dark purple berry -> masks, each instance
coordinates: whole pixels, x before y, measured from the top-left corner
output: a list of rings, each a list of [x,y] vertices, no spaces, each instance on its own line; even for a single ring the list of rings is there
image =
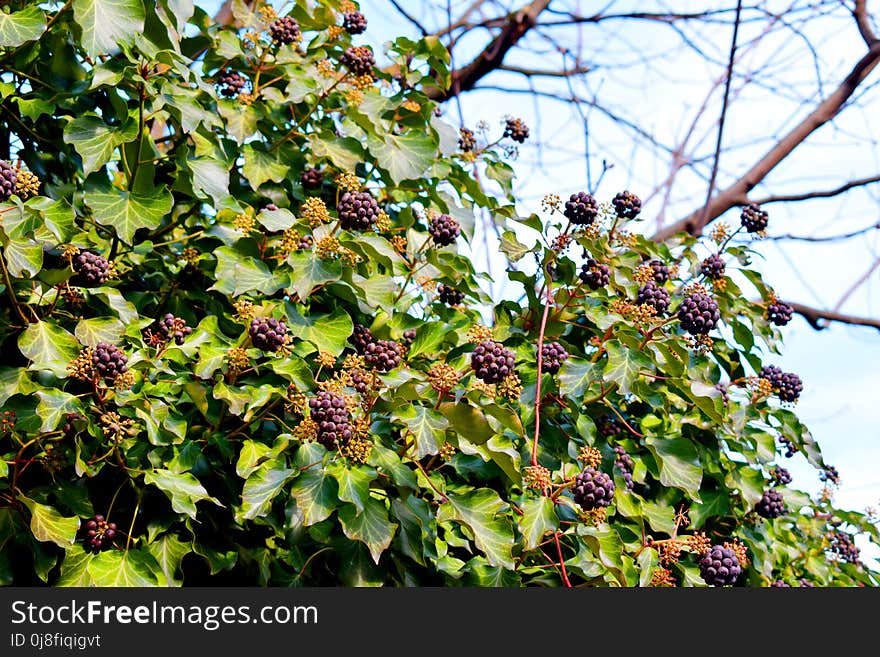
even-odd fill
[[[92,365],[101,378],[108,382],[112,383],[119,375],[127,371],[127,356],[116,346],[101,342],[95,346],[92,356]]]
[[[346,49],[340,59],[340,63],[344,65],[353,75],[358,76],[371,75],[375,64],[375,59],[371,49],[366,46],[357,46]]]
[[[836,531],[829,537],[830,549],[833,554],[836,555],[839,560],[854,564],[859,562],[860,550],[854,543],[853,537],[848,533],[841,531]]]
[[[439,301],[449,306],[456,306],[462,304],[466,295],[462,292],[450,286],[440,283],[437,288]]]
[[[286,45],[298,42],[302,39],[302,34],[297,20],[290,16],[284,16],[278,18],[270,24],[269,31],[273,42],[280,44]]]
[[[82,251],[72,258],[72,267],[75,273],[71,280],[72,284],[83,287],[93,287],[100,286],[108,280],[110,273],[110,265],[106,258],[88,251]]]
[[[717,303],[709,296],[700,292],[694,292],[684,299],[678,309],[678,318],[683,329],[691,335],[704,335],[715,328],[720,318],[720,313]]]
[[[18,176],[18,171],[11,163],[5,160],[0,160],[0,202],[6,202],[12,195],[16,194],[16,188]]]
[[[343,18],[343,27],[350,35],[357,35],[366,31],[367,27],[367,20],[361,12],[357,11],[345,12]]]
[[[476,377],[489,384],[501,382],[509,376],[515,373],[515,356],[513,352],[497,342],[486,340],[477,345],[471,356],[471,365]]]
[[[220,89],[221,95],[230,98],[236,97],[247,87],[247,80],[242,75],[235,71],[227,70],[219,74],[216,81]]]
[[[176,317],[172,313],[168,313],[158,322],[157,331],[167,342],[173,340],[177,345],[182,345],[186,337],[192,333],[192,328],[188,326],[184,319]]]
[[[519,118],[508,117],[505,121],[505,127],[503,137],[507,138],[508,137],[519,143],[523,143],[529,136],[529,127]]]
[[[322,170],[314,168],[308,168],[301,174],[300,179],[301,183],[304,189],[311,190],[321,189],[323,182],[323,174]]]
[[[726,265],[720,254],[715,253],[706,258],[701,264],[701,271],[703,275],[712,280],[721,279],[725,272]]]
[[[779,300],[777,300],[767,305],[767,317],[770,322],[778,326],[783,326],[789,323],[793,317],[794,309],[790,304]]]
[[[581,225],[589,225],[593,223],[598,216],[599,210],[599,205],[596,199],[590,194],[586,192],[578,192],[571,195],[569,199],[565,204],[563,213],[565,217],[569,219],[572,224]]]
[[[726,586],[735,584],[742,572],[739,561],[733,550],[719,545],[715,545],[705,552],[699,562],[700,574],[704,581],[711,586]]]
[[[434,241],[438,246],[444,246],[452,244],[461,233],[460,227],[457,221],[447,214],[441,214],[434,217],[431,221],[428,230]]]
[[[329,450],[346,445],[354,435],[354,428],[351,421],[351,416],[344,397],[337,393],[330,391],[322,391],[309,400],[311,419],[317,424],[316,435],[316,440]]]
[[[769,489],[764,492],[762,497],[756,505],[755,510],[762,518],[773,519],[785,514],[787,510],[782,493],[775,489]]]
[[[661,261],[656,259],[652,259],[647,264],[652,268],[654,281],[659,285],[662,285],[670,279],[670,274],[669,267]]]
[[[418,331],[414,328],[412,329],[408,329],[403,332],[403,341],[406,346],[411,346],[414,341]]]
[[[768,213],[760,208],[759,204],[751,203],[742,209],[741,218],[741,225],[746,228],[748,233],[759,233],[766,230],[768,223]]]
[[[394,341],[384,340],[377,340],[367,344],[363,355],[365,364],[369,367],[377,370],[381,372],[387,372],[399,366],[402,360],[402,352],[400,344]]]
[[[380,213],[379,205],[370,192],[345,192],[339,200],[337,207],[340,225],[344,230],[368,230],[374,226],[378,220]]]
[[[465,153],[472,152],[476,146],[476,140],[474,132],[467,128],[460,128],[459,146],[460,150]]]
[[[656,315],[661,316],[665,314],[670,303],[670,295],[666,289],[658,285],[654,281],[650,280],[640,288],[637,297],[637,304],[642,305],[647,305],[655,309]]]
[[[770,476],[774,485],[779,486],[790,484],[792,481],[792,476],[788,470],[779,466],[774,466],[770,471]]]
[[[612,203],[618,216],[625,219],[633,219],[641,212],[641,201],[639,197],[628,191],[624,191],[619,193],[613,198]]]
[[[589,466],[576,476],[572,490],[574,501],[586,511],[609,506],[613,500],[615,489],[613,479],[608,475]]]
[[[550,374],[554,374],[558,372],[564,362],[569,358],[569,354],[565,348],[557,342],[552,342],[543,344],[542,349],[542,370]]]
[[[275,352],[286,343],[287,329],[286,324],[282,321],[272,318],[259,317],[252,320],[249,329],[249,333],[252,343],[257,348],[269,352]]]
[[[799,376],[793,373],[783,373],[780,381],[778,393],[779,399],[784,402],[793,403],[797,401],[801,392],[803,391],[803,384]]]
[[[579,276],[582,282],[594,290],[598,289],[605,286],[609,283],[611,271],[608,265],[598,262],[594,259],[590,258],[587,262],[582,265]]]
[[[353,333],[348,339],[348,341],[355,349],[359,354],[364,355],[367,346],[373,342],[373,338],[370,330],[360,323],[354,325]]]

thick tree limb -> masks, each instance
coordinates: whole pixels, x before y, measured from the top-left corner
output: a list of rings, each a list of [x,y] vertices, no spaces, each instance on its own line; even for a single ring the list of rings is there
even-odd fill
[[[470,90],[483,78],[501,65],[506,55],[529,30],[535,26],[538,17],[550,4],[551,0],[534,0],[521,9],[509,15],[506,23],[498,35],[468,64],[452,72],[452,82],[448,90],[430,88],[425,90],[432,99],[442,102],[462,92]]]
[[[874,33],[870,23],[870,18],[867,11],[867,0],[855,0],[855,5],[853,11],[853,15],[856,20],[859,31],[866,44],[870,46],[878,40]]]
[[[796,303],[789,302],[795,312],[804,317],[809,324],[816,330],[822,330],[827,328],[831,322],[836,322],[853,325],[860,326],[872,327],[880,331],[880,318],[867,318],[843,314],[838,312],[822,310]]]
[[[706,225],[734,206],[748,203],[748,192],[758,184],[781,162],[788,156],[814,132],[837,115],[859,86],[880,62],[880,41],[873,44],[868,51],[856,64],[834,92],[823,101],[793,129],[779,141],[747,172],[733,184],[714,196],[708,205],[708,210],[703,218],[703,206],[696,210],[686,217],[658,231],[652,238],[660,242],[681,231],[687,231],[693,235],[701,234]]]

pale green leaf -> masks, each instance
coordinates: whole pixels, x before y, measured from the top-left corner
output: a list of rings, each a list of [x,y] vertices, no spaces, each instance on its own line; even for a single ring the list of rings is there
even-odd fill
[[[76,538],[76,534],[80,526],[80,520],[77,516],[67,517],[63,516],[53,507],[36,502],[20,494],[19,498],[31,513],[30,528],[32,533],[37,540],[43,542],[51,542],[63,548],[73,544]]]
[[[172,195],[167,189],[159,188],[150,196],[121,191],[110,193],[97,192],[86,195],[87,202],[93,213],[95,221],[101,225],[113,227],[121,240],[127,244],[134,244],[134,233],[140,229],[153,229],[158,227],[164,217],[170,212],[173,201]]]
[[[508,507],[493,490],[481,488],[462,495],[449,495],[447,503],[441,505],[437,514],[438,522],[453,520],[467,525],[473,533],[477,548],[483,552],[492,566],[502,566],[510,569],[514,568],[512,553],[514,538],[510,521],[501,515]]]
[[[191,473],[174,473],[168,470],[158,469],[144,474],[144,483],[153,484],[165,493],[171,501],[172,508],[175,512],[184,513],[194,519],[196,518],[196,502],[203,500],[208,500],[219,506],[224,506],[220,501],[210,495],[198,480]]]
[[[343,531],[348,538],[361,541],[367,546],[374,561],[378,564],[382,554],[389,546],[395,531],[398,525],[389,521],[387,511],[384,505],[376,500],[368,498],[362,511],[358,512],[353,505],[345,505],[339,512],[339,518]]]
[[[37,5],[33,4],[20,10],[7,14],[0,10],[0,47],[8,47],[15,48],[27,42],[39,39],[43,33],[46,25],[45,14]]]
[[[28,369],[35,370],[48,370],[58,377],[67,377],[67,365],[79,354],[80,346],[75,337],[64,329],[49,321],[39,321],[30,324],[19,337],[18,344],[21,353],[32,362]]]
[[[142,0],[72,0],[75,20],[82,30],[82,44],[88,54],[93,57],[116,50],[118,42],[129,39],[133,35],[144,30],[145,13]]]

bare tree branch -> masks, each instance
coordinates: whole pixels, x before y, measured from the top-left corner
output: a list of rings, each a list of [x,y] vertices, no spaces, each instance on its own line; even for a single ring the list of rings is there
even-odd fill
[[[857,24],[860,34],[868,46],[873,45],[877,40],[870,23],[870,18],[867,11],[867,0],[855,0],[855,5],[852,12]]]
[[[686,217],[660,230],[652,238],[661,241],[685,229],[693,235],[700,235],[705,226],[731,208],[748,202],[747,193],[758,184],[781,162],[789,155],[815,131],[837,115],[859,86],[880,62],[880,41],[873,44],[868,51],[856,64],[834,92],[823,101],[791,131],[783,137],[747,172],[733,184],[716,195],[709,204],[709,210],[703,219],[703,207],[699,208]]]
[[[776,241],[787,240],[813,242],[822,242],[841,241],[861,235],[871,231],[880,229],[880,220],[878,222],[869,226],[843,234],[827,236],[808,236],[789,234],[770,236],[764,239]]]
[[[389,0],[396,10],[416,27],[424,37],[426,35],[430,32],[419,22],[419,20],[405,10],[397,0]]]
[[[789,302],[795,312],[804,317],[809,324],[816,330],[822,330],[827,328],[831,322],[838,322],[851,325],[872,327],[880,331],[880,319],[854,316],[832,311],[822,310],[796,303]]]
[[[530,29],[535,26],[538,17],[550,4],[551,0],[534,0],[529,4],[509,15],[506,23],[498,35],[468,64],[452,72],[452,83],[449,90],[434,88],[425,89],[429,96],[441,102],[460,92],[470,90],[484,77],[501,65],[505,56]]]
[[[777,202],[788,202],[809,200],[819,198],[827,198],[839,195],[857,187],[868,185],[876,182],[880,182],[880,175],[869,177],[850,181],[838,187],[828,190],[823,190],[787,195],[777,195],[769,196],[753,201],[761,205]]]
[[[528,77],[559,77],[561,78],[575,76],[587,73],[593,69],[587,66],[566,70],[559,71],[536,69],[525,68],[507,65],[501,65],[497,69],[505,71],[521,74]]]

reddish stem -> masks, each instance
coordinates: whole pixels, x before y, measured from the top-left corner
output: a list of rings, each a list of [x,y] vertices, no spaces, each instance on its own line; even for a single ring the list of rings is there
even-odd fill
[[[559,557],[559,563],[561,570],[561,574],[564,585],[568,588],[572,588],[572,585],[568,577],[565,565],[561,547],[559,539],[558,532],[554,532],[554,537]]]

